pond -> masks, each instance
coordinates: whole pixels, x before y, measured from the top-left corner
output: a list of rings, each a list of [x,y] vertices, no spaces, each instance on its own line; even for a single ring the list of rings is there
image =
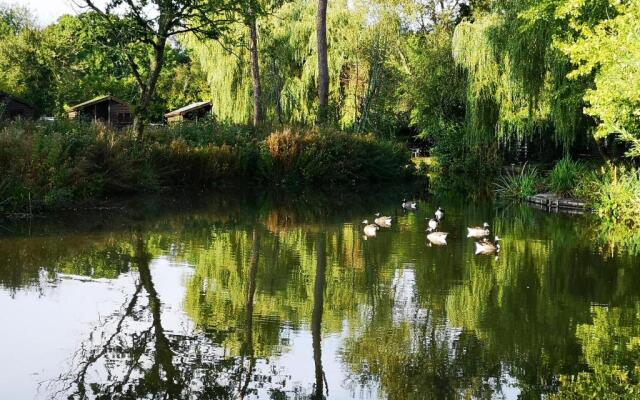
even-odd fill
[[[273,199],[248,195],[227,196],[203,195],[195,202],[182,199],[145,201],[117,211],[95,211],[3,225],[0,245],[0,399],[57,398],[166,398],[327,399],[539,398],[559,390],[561,377],[591,370],[593,345],[584,335],[598,324],[598,315],[618,312],[618,328],[637,326],[640,268],[638,258],[599,241],[588,217],[553,215],[521,206],[502,207],[489,203],[420,201],[418,210],[406,212],[400,207],[402,195],[376,193],[371,196],[296,197]],[[475,241],[466,237],[466,227],[485,223],[502,238],[499,255],[475,255]],[[450,234],[445,246],[430,246],[425,233],[428,218],[440,204],[447,210],[440,228]],[[364,238],[362,219],[373,220],[376,210],[394,218],[390,228],[381,228],[375,237]]]

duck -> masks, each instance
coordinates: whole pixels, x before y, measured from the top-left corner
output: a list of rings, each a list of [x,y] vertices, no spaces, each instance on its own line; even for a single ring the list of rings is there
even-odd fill
[[[430,244],[439,245],[445,245],[447,244],[446,239],[449,233],[445,232],[429,232],[431,233],[427,234],[427,239],[429,240]]]
[[[438,222],[435,219],[431,218],[432,219],[428,219],[428,231],[431,232],[435,231],[436,230],[438,226]]]
[[[375,224],[381,227],[390,227],[392,223],[392,218],[388,216],[382,216],[379,212],[374,214],[377,217],[373,220]]]
[[[369,224],[368,220],[365,220],[361,223],[365,224],[364,228],[364,232],[365,236],[370,237],[376,236],[378,229],[379,231],[379,226],[375,224]]]
[[[408,201],[405,199],[403,199],[402,206],[403,209],[408,210],[416,210],[417,208],[417,202],[409,201]]]
[[[442,221],[444,218],[444,211],[445,211],[442,207],[438,207],[438,208],[435,212],[435,214],[434,214],[437,221]]]
[[[481,238],[489,235],[490,234],[489,225],[486,221],[482,227],[469,227],[467,228],[468,232],[467,237],[477,238]]]
[[[499,241],[502,240],[496,235],[493,243],[485,238],[475,243],[475,249],[476,247],[475,253],[476,255],[481,254],[490,254],[499,253],[500,247]]]

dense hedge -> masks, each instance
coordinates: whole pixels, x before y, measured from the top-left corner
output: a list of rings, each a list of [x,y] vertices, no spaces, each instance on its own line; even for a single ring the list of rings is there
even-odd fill
[[[372,135],[358,135],[328,130],[308,131],[285,129],[271,133],[238,126],[228,126],[209,123],[150,128],[143,145],[126,132],[118,132],[101,126],[62,121],[51,124],[16,122],[0,127],[0,211],[13,212],[73,205],[80,201],[99,199],[114,195],[147,192],[182,186],[203,187],[250,184],[299,186],[312,185],[352,185],[404,179],[412,174],[409,152],[402,145],[378,139]]]

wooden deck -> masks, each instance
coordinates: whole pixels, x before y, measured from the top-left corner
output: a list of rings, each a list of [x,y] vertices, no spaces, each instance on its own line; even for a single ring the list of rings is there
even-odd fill
[[[552,193],[542,193],[530,196],[526,200],[536,208],[543,209],[550,212],[561,212],[573,214],[581,214],[588,210],[585,203],[575,199],[562,197]]]

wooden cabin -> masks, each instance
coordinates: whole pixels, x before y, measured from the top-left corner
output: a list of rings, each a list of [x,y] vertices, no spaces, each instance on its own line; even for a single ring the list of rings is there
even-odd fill
[[[32,106],[25,102],[17,98],[6,93],[0,92],[0,118],[15,119],[21,118],[24,119],[33,119],[35,116],[35,110]]]
[[[108,124],[118,129],[130,126],[133,122],[133,115],[129,104],[113,96],[106,95],[97,97],[88,101],[78,104],[67,109],[68,119],[82,119],[94,122],[100,122]]]
[[[212,102],[196,102],[170,112],[165,114],[165,119],[166,117],[168,123],[174,123],[186,121],[196,121],[207,118],[211,114],[212,108]]]

